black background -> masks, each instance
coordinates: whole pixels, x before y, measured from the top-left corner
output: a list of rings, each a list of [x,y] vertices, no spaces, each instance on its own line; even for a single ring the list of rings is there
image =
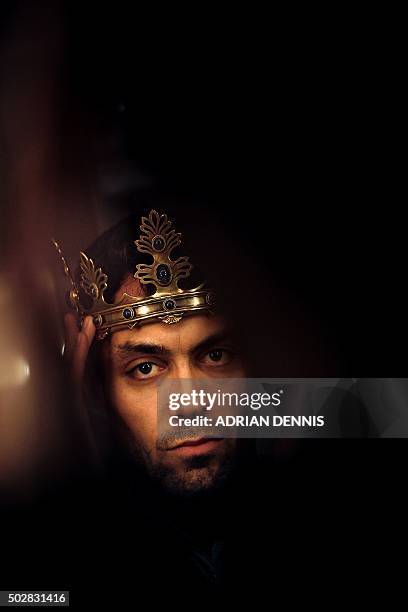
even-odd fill
[[[398,105],[397,83],[393,78],[393,67],[370,45],[370,55],[355,31],[348,40],[330,44],[331,28],[318,39],[300,26],[301,15],[271,15],[269,19],[238,12],[163,12],[160,20],[140,6],[136,11],[119,4],[114,10],[110,7],[68,8],[66,20],[68,47],[66,72],[68,93],[93,119],[98,131],[113,125],[123,136],[123,151],[154,179],[155,189],[197,200],[224,218],[233,218],[242,243],[248,239],[248,227],[257,227],[250,239],[255,256],[264,264],[266,285],[276,279],[323,324],[333,331],[348,376],[404,376],[403,355],[406,337],[405,324],[404,247],[405,223],[396,179],[400,165],[394,144],[395,116],[385,101]]]
[[[323,326],[331,331],[347,376],[402,376],[405,341],[405,223],[398,179],[402,161],[398,156],[398,119],[400,84],[395,61],[390,63],[372,39],[360,39],[357,25],[350,24],[347,41],[332,26],[318,31],[303,27],[301,13],[287,15],[278,10],[267,19],[246,12],[177,10],[166,8],[158,16],[144,4],[133,8],[124,3],[44,3],[37,5],[51,16],[42,35],[51,37],[53,19],[59,25],[63,51],[58,64],[58,134],[61,165],[69,179],[80,181],[111,155],[149,177],[153,191],[202,205],[237,231],[237,243],[250,250],[265,269],[264,284],[279,283]],[[3,5],[3,31],[7,34],[12,18],[34,20],[42,13],[25,1]],[[136,186],[107,203],[116,209],[138,195]],[[389,52],[397,52],[397,40]]]

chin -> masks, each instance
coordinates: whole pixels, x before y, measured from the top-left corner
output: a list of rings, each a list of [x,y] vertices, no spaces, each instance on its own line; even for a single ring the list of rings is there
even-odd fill
[[[182,497],[198,497],[210,495],[223,488],[230,475],[232,467],[231,462],[220,464],[209,461],[208,465],[186,465],[176,469],[172,467],[161,466],[155,474],[155,479],[160,485],[162,489],[171,494]]]

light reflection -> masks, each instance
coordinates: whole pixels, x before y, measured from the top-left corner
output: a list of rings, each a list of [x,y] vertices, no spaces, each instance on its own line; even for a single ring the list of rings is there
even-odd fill
[[[3,390],[24,385],[26,384],[30,376],[30,367],[27,361],[23,357],[17,356],[12,356],[7,359],[7,368],[4,363],[1,364],[0,373],[0,390]],[[6,361],[2,359],[1,362]]]

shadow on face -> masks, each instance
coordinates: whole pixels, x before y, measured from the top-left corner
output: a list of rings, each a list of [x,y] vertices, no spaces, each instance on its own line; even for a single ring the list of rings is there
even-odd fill
[[[152,323],[133,329],[120,330],[114,333],[104,347],[104,365],[111,405],[126,431],[127,444],[132,454],[151,476],[166,489],[178,493],[191,494],[221,486],[233,467],[237,444],[235,439],[201,440],[197,437],[190,445],[183,445],[173,438],[171,445],[157,439],[157,384],[167,378],[175,379],[238,378],[245,376],[243,362],[231,333],[222,318],[209,315],[193,315],[176,324]]]

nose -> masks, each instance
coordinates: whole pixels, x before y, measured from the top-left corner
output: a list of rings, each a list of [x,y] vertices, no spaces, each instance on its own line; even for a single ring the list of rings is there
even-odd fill
[[[203,378],[202,373],[187,355],[181,355],[176,359],[174,360],[170,375],[171,378],[177,381],[177,392],[190,394],[192,390],[196,388],[196,381]]]
[[[193,365],[188,357],[182,357],[176,359],[173,365],[172,377],[179,379],[194,379],[194,369]]]

